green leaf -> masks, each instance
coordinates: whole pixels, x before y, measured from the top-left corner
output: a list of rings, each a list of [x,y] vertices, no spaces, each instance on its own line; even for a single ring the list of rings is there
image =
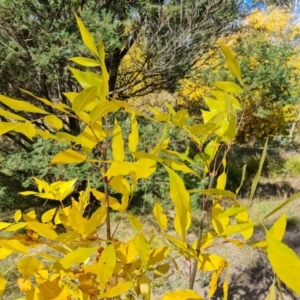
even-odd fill
[[[256,188],[260,177],[264,162],[267,154],[268,140],[268,138],[265,143],[264,147],[260,161],[258,170],[253,180],[251,187],[249,199],[249,203],[251,204]]]
[[[268,258],[275,273],[280,279],[283,282],[291,289],[295,292],[300,295],[300,277],[296,275],[298,275],[300,271],[300,261],[296,253],[290,248],[286,245],[276,239],[270,234],[268,232],[267,236],[268,250],[267,248]]]

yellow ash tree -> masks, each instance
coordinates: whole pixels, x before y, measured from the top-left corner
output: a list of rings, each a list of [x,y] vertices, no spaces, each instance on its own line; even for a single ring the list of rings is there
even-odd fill
[[[265,10],[255,10],[239,24],[239,30],[235,33],[223,36],[218,40],[232,47],[236,57],[240,63],[243,75],[242,81],[245,86],[242,104],[244,112],[241,116],[240,131],[237,138],[239,142],[254,142],[258,139],[262,139],[268,136],[272,138],[276,136],[287,136],[292,134],[299,116],[298,97],[299,91],[298,84],[300,76],[299,49],[297,42],[299,37],[300,29],[293,14],[281,7],[271,7]],[[203,96],[209,96],[208,87],[216,80],[222,80],[226,79],[226,73],[222,67],[225,62],[223,57],[218,48],[215,47],[197,63],[197,68],[185,79],[181,81],[178,96],[182,105],[193,111],[204,106]]]

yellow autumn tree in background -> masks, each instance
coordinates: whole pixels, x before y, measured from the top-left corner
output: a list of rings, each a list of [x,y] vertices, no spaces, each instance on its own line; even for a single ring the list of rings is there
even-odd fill
[[[241,119],[238,141],[243,143],[248,142],[253,143],[258,139],[262,139],[268,136],[273,137],[292,135],[297,126],[295,126],[299,117],[298,82],[300,75],[299,47],[297,42],[300,32],[300,27],[294,15],[284,8],[276,7],[271,7],[266,10],[255,10],[239,24],[240,30],[228,35],[223,35],[218,42],[227,44],[231,47],[240,63],[244,75],[243,80],[246,87],[242,103],[243,107],[243,112]],[[223,68],[225,61],[217,45],[208,54],[198,61],[194,69],[185,79],[181,80],[179,89],[176,95],[181,105],[192,111],[204,107],[203,96],[209,95],[208,88],[214,81],[226,78]]]

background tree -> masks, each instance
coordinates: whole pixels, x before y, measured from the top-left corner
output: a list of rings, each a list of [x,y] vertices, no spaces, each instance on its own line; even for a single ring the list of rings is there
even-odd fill
[[[220,41],[231,46],[240,61],[242,72],[244,76],[243,81],[246,86],[243,100],[244,111],[242,117],[241,129],[238,136],[238,141],[243,143],[271,137],[288,135],[291,126],[298,117],[299,89],[298,85],[300,73],[299,64],[299,48],[296,41],[299,35],[299,26],[294,23],[294,15],[281,8],[270,8],[266,10],[257,10],[252,12],[244,21],[239,32],[223,36]],[[213,50],[197,62],[198,70],[190,73],[188,77],[181,82],[181,87],[179,94],[182,103],[186,103],[191,110],[202,106],[202,96],[208,91],[205,87],[217,80],[225,80],[225,74],[221,67],[224,63],[224,59],[218,50]],[[197,88],[201,82],[205,84],[201,89]]]
[[[126,0],[78,1],[48,0],[0,0],[0,92],[9,96],[24,98],[18,88],[21,87],[31,91],[36,95],[55,102],[60,101],[64,103],[68,101],[62,92],[77,91],[81,88],[75,84],[67,67],[68,63],[67,58],[71,56],[81,56],[85,51],[78,42],[78,34],[72,12],[73,10],[81,17],[96,39],[101,37],[107,50],[106,61],[110,75],[110,87],[111,95],[120,99],[127,99],[134,96],[141,96],[156,90],[166,89],[170,91],[174,91],[176,83],[210,47],[212,40],[216,38],[236,16],[238,12],[237,3],[233,0],[194,0],[182,1],[142,0],[130,1]],[[73,119],[67,119],[63,128],[68,131],[75,132],[79,130],[79,124]],[[130,54],[134,71],[119,67],[124,56]],[[129,52],[137,47],[142,49],[142,57],[136,57]],[[46,126],[41,121],[35,126]],[[33,101],[32,97],[27,100]]]

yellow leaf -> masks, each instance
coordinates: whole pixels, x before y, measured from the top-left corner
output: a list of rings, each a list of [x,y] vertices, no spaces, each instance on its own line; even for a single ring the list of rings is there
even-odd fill
[[[73,142],[77,143],[76,142],[77,137],[67,133],[63,132],[57,132],[56,135],[58,138]]]
[[[231,207],[227,209],[221,213],[216,216],[216,219],[221,219],[221,218],[233,216],[245,211],[249,208],[247,207]]]
[[[223,290],[224,296],[223,300],[228,300],[228,280],[226,279],[223,284]],[[269,300],[271,300],[270,298]],[[276,300],[275,298],[274,300]]]
[[[163,231],[167,229],[168,224],[168,220],[166,214],[163,213],[163,210],[161,204],[158,202],[156,202],[153,209],[153,213],[159,226]]]
[[[157,165],[155,160],[144,158],[146,159],[140,159],[135,163],[136,165],[135,174],[137,179],[146,178],[150,177],[150,175],[154,173],[156,169],[156,165]]]
[[[22,215],[22,214],[21,210],[17,210],[14,214],[14,218],[15,222],[17,222],[21,219]],[[0,228],[1,230],[1,226]]]
[[[275,283],[275,279],[272,284],[269,288],[269,291],[265,299],[266,300],[275,300],[277,299],[276,294]]]
[[[201,250],[203,250],[207,248],[214,240],[214,239],[216,236],[217,235],[213,232],[206,232],[208,233],[204,233],[202,236],[200,247]]]
[[[267,219],[267,218],[275,213],[288,204],[292,202],[300,197],[300,192],[298,192],[296,193],[290,197],[283,203],[277,207],[264,217],[263,219]]]
[[[191,173],[197,176],[197,173],[184,164],[184,163],[169,159],[164,158],[163,161],[169,165],[172,169],[177,171],[181,171],[187,174],[187,173]]]
[[[114,160],[119,161],[124,161],[125,156],[124,147],[124,141],[122,135],[122,130],[117,120],[115,118],[115,123],[113,133],[112,148],[112,152]]]
[[[144,266],[145,267],[146,267],[149,260],[151,254],[151,250],[150,245],[143,234],[139,233],[141,234],[137,234],[133,239],[133,243]]]
[[[217,182],[217,189],[221,189],[225,190],[226,183],[227,179],[227,175],[225,171],[223,171],[221,175],[218,177]]]
[[[31,122],[27,121],[26,122],[22,124],[18,124],[20,125],[13,130],[20,133],[21,133],[28,137],[31,140],[37,133],[36,129],[35,128]]]
[[[7,232],[9,232],[16,231],[23,228],[27,226],[27,223],[25,222],[19,222],[21,223],[14,224],[4,230]]]
[[[97,96],[97,87],[91,87],[86,89],[85,89],[77,95],[72,104],[72,109],[75,113],[77,115],[82,111],[84,110],[86,106],[87,106],[91,103],[94,102]]]
[[[173,201],[175,206],[176,216],[179,220],[180,224],[180,232],[176,232],[181,235],[185,241],[186,232],[189,228],[191,223],[191,210],[190,197],[184,185],[183,181],[178,174],[171,169],[165,166],[169,174],[170,184],[170,196]]]
[[[91,217],[87,222],[84,229],[83,233],[83,237],[86,237],[104,223],[106,216],[107,211],[105,206],[102,206],[94,212]]]
[[[77,151],[71,149],[67,149],[67,150],[61,152],[57,154],[52,158],[51,163],[52,164],[65,164],[80,163],[86,160],[87,157],[83,154]]]
[[[56,211],[56,208],[52,208],[54,209],[51,209],[47,211],[42,215],[41,219],[43,223],[46,223],[51,221]]]
[[[68,110],[69,107],[65,104],[60,102],[56,104],[54,104],[50,101],[44,98],[41,98],[36,96],[30,92],[26,90],[22,89],[19,89],[23,92],[33,97],[38,100],[44,104],[62,112],[67,113],[69,113]]]
[[[267,236],[268,250],[267,248],[268,258],[275,273],[281,280],[283,282],[291,289],[295,292],[300,295],[300,277],[294,275],[299,274],[300,266],[300,262],[299,258],[295,252],[290,248],[284,244],[277,240],[270,234],[268,232]]]
[[[12,252],[12,251],[2,247],[0,247],[0,260],[1,260],[5,258],[11,254]]]
[[[152,299],[152,283],[150,279],[144,274],[143,274],[139,277],[138,281],[139,289],[141,294],[145,300]]]
[[[109,298],[113,298],[123,294],[127,292],[133,285],[133,283],[128,281],[126,282],[121,282],[116,285],[106,292],[100,295],[99,299]]]
[[[165,293],[161,300],[205,300],[204,298],[194,291],[192,290],[175,290],[177,291],[169,292]]]
[[[72,266],[83,262],[91,256],[97,249],[98,248],[83,248],[80,247],[63,257],[59,262],[63,267],[63,268],[68,269]]]
[[[237,224],[250,223],[252,222],[249,215],[247,211],[243,211],[236,215],[235,217]],[[252,236],[255,228],[251,227],[239,233],[244,237],[245,241],[246,240],[250,239]],[[241,207],[241,206],[235,199],[234,201],[234,206],[237,207]]]
[[[68,216],[68,220],[73,229],[81,234],[82,234],[84,230],[87,223],[86,219],[83,218],[77,207],[73,206],[72,207]]]
[[[27,279],[43,267],[42,263],[34,257],[33,256],[30,256],[26,257],[20,258],[17,264],[18,270],[23,276],[26,280]]]
[[[6,222],[0,222],[0,230],[1,230],[13,224]]]
[[[38,288],[43,297],[44,300],[68,300],[70,299],[68,294],[66,290],[64,290],[59,286],[57,281],[55,280],[52,281],[48,280],[38,286]]]
[[[286,214],[285,211],[273,225],[269,230],[269,232],[273,237],[279,241],[281,241],[284,235],[286,228]]]
[[[220,89],[228,93],[239,94],[243,93],[244,92],[242,88],[236,84],[232,82],[226,81],[220,81],[218,82],[214,82],[214,86],[215,86]]]
[[[91,189],[91,191],[93,195],[97,200],[101,202],[104,207],[105,205],[105,194],[101,192],[94,189]],[[118,200],[116,198],[109,196],[109,205],[112,209],[117,210],[119,210],[120,206],[120,204]],[[115,176],[112,181],[110,182],[111,184],[113,180],[117,178]]]
[[[56,241],[63,243],[68,243],[73,241],[79,238],[80,236],[81,235],[77,232],[75,231],[71,231],[69,232],[63,233],[59,235],[56,239]]]
[[[111,165],[105,175],[106,176],[110,179],[112,177],[114,177],[120,175],[127,175],[132,172],[135,172],[136,170],[136,164],[134,163],[122,161],[113,161]]]
[[[73,57],[68,59],[80,65],[87,67],[99,67],[100,65],[100,64],[97,60],[84,57]]]
[[[3,276],[1,272],[0,273],[0,297],[2,296],[6,287],[6,283],[7,283],[5,278]]]
[[[21,253],[24,254],[28,254],[28,249],[22,243],[17,240],[0,239],[0,246],[4,248],[13,252]]]
[[[21,124],[19,123],[14,123],[4,122],[0,122],[0,135],[2,135],[10,131],[15,129],[16,128]]]
[[[77,23],[78,27],[79,27],[82,39],[85,45],[95,56],[99,56],[96,45],[95,44],[94,39],[92,35],[85,26],[84,24],[79,17],[75,14],[74,13]]]
[[[161,277],[168,273],[170,269],[170,265],[169,263],[165,263],[163,264],[162,264],[156,267],[155,271],[154,272],[154,278]]]
[[[134,114],[132,114],[131,119],[131,132],[128,137],[129,140],[128,145],[130,152],[136,152],[138,144],[139,138],[138,128],[138,124]]]
[[[18,115],[11,112],[6,111],[2,109],[0,109],[0,116],[7,117],[5,118],[21,121],[27,121],[26,119]]]
[[[97,121],[101,120],[101,118],[109,113],[119,110],[119,107],[113,102],[105,100],[101,100],[98,105],[96,105],[90,114],[90,125],[92,125]]]
[[[229,217],[225,217],[220,219],[216,219],[218,215],[224,212],[224,211],[220,204],[214,204],[212,208],[212,219],[213,217],[212,224],[217,234],[221,234],[229,225],[230,224],[230,220]]]
[[[62,120],[57,117],[58,116],[53,115],[49,115],[45,117],[44,118],[45,122],[49,125],[58,130],[59,130],[63,127],[63,123]]]
[[[80,70],[69,67],[69,68],[72,73],[74,77],[78,82],[83,89],[86,89],[92,87],[97,87],[97,95],[100,90],[100,86],[102,81],[102,76],[96,73],[85,71],[80,71]]]
[[[56,136],[48,132],[48,131],[36,129],[36,134],[42,137],[42,138],[49,139],[57,140],[63,142],[62,140],[61,140]]]
[[[35,210],[32,210],[28,212],[27,211],[26,215],[33,219],[37,218],[36,217],[36,215]]]
[[[26,222],[27,222],[28,226],[28,228],[34,231],[39,234],[39,235],[51,240],[55,240],[57,238],[57,234],[53,229],[49,228],[49,226],[45,224],[43,224],[25,214],[23,214],[23,217]]]
[[[172,118],[172,123],[176,126],[181,126],[186,125],[189,115],[188,110],[186,109],[185,109],[178,111]]]
[[[217,271],[212,274],[211,280],[209,286],[210,284],[210,287],[208,293],[209,298],[211,298],[214,294],[217,289],[217,286],[218,280],[223,270],[227,265],[226,261],[223,259],[219,262]]]
[[[109,245],[106,249],[103,250],[99,259],[98,264],[98,278],[101,292],[102,291],[103,292],[107,283],[113,274],[115,266],[116,266],[116,253],[115,249],[113,245]]]
[[[215,254],[204,253],[199,255],[197,268],[203,271],[213,271],[218,269],[221,263],[224,259],[223,258],[218,256]]]
[[[152,251],[150,258],[148,262],[148,266],[155,265],[159,263],[164,260],[167,256],[169,252],[170,248],[171,247],[166,246],[162,246],[162,247],[157,248]]]
[[[221,49],[226,59],[226,60],[228,67],[234,76],[241,81],[242,80],[241,76],[241,72],[239,64],[235,59],[233,54],[229,48],[225,45],[221,43]]]
[[[131,225],[135,230],[139,232],[140,231],[142,230],[143,226],[138,218],[134,216],[130,211],[127,215],[129,221]]]
[[[133,262],[136,258],[137,254],[137,252],[135,248],[132,240],[125,244],[120,242],[116,244],[115,243],[116,254],[118,258],[121,262],[123,264],[129,264]]]
[[[250,222],[248,223],[243,223],[235,225],[231,225],[227,227],[224,231],[219,234],[219,236],[224,236],[236,233],[240,233],[248,229],[253,227],[259,223],[255,222]]]
[[[50,113],[46,111],[33,105],[28,102],[19,100],[17,100],[4,96],[5,95],[0,95],[0,102],[1,102],[12,109],[18,111],[30,112],[35,113],[45,114],[49,114]]]

